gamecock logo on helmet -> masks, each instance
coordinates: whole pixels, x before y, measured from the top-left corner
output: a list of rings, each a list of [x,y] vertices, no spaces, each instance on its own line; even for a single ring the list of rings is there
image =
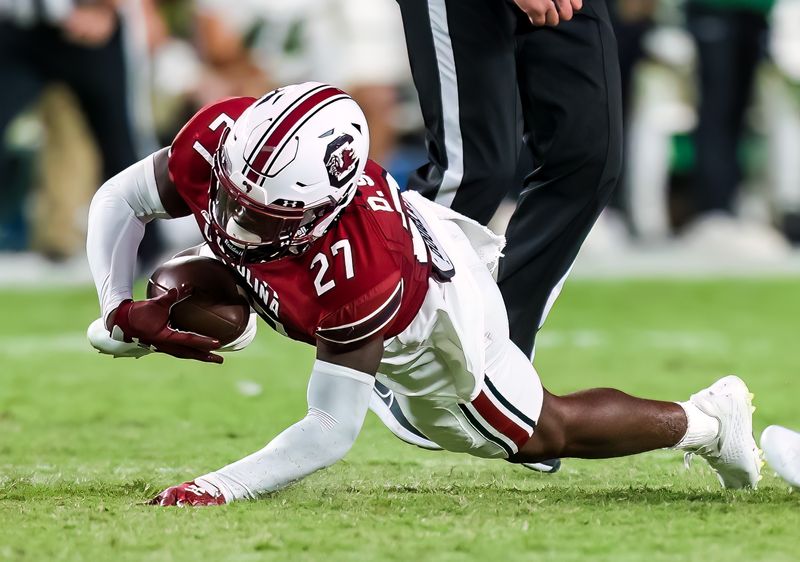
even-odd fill
[[[342,187],[352,179],[357,169],[358,161],[353,148],[351,144],[354,140],[352,136],[348,134],[343,134],[329,144],[325,154],[325,164],[328,174],[331,186],[338,188]]]

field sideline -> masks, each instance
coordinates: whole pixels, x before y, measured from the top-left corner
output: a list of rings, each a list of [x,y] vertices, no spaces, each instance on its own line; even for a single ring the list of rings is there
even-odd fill
[[[198,510],[153,508],[140,504],[166,486],[209,471],[262,446],[272,436],[304,415],[307,375],[313,354],[312,348],[284,340],[263,326],[255,344],[217,367],[159,357],[116,361],[91,353],[82,333],[97,313],[94,291],[80,288],[42,291],[0,290],[0,560],[140,561],[361,560],[551,560],[556,561],[799,560],[800,494],[791,492],[767,469],[759,492],[723,492],[701,458],[687,472],[678,453],[663,451],[615,461],[566,461],[560,474],[545,477],[502,462],[419,450],[399,442],[370,414],[361,437],[344,462],[262,502]],[[570,281],[542,334],[536,363],[546,387],[561,393],[589,386],[611,386],[655,398],[680,400],[724,374],[734,372],[746,379],[755,394],[757,434],[771,422],[800,427],[798,321],[800,317],[800,281],[606,282]]]

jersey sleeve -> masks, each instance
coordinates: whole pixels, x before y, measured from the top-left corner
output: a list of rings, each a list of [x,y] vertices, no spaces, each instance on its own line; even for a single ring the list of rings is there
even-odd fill
[[[400,262],[383,230],[370,211],[357,206],[348,211],[331,237],[330,254],[330,270],[324,275],[320,275],[319,280],[331,279],[334,283],[331,289],[318,297],[321,313],[315,335],[326,342],[347,345],[385,334],[400,313],[405,289]],[[319,270],[315,267],[312,272],[319,275]]]
[[[190,207],[205,207],[204,203],[208,196],[208,189],[212,171],[214,153],[218,147],[222,135],[226,128],[231,127],[235,121],[255,100],[249,97],[237,97],[215,102],[200,109],[184,126],[178,133],[170,147],[168,167],[170,178],[181,196]]]
[[[361,295],[323,318],[316,332],[317,337],[327,342],[336,344],[347,345],[352,344],[382,335],[389,328],[400,312],[403,298],[403,279],[398,271],[387,276],[376,285],[372,286]]]

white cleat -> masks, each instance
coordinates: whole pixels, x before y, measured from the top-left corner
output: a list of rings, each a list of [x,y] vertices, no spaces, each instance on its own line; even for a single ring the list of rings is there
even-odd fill
[[[761,477],[760,472],[764,462],[752,434],[752,415],[755,410],[752,404],[753,395],[739,377],[731,375],[722,378],[706,389],[692,395],[689,401],[703,412],[719,421],[719,433],[716,439],[705,445],[699,445],[696,450],[687,453],[687,459],[694,453],[703,457],[715,471],[723,487],[735,489],[742,488],[755,488]]]
[[[761,435],[761,446],[764,451],[766,460],[775,472],[794,487],[800,488],[800,433],[791,430],[781,426],[773,425],[766,428]]]
[[[559,471],[561,467],[561,459],[553,459],[551,460],[546,460],[541,462],[527,463],[520,463],[522,467],[526,468],[533,471],[548,474],[553,474]]]

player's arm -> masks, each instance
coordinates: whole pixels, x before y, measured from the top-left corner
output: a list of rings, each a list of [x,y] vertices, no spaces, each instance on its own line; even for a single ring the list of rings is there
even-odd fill
[[[307,390],[308,411],[305,417],[282,432],[262,449],[217,471],[198,478],[193,482],[165,489],[152,503],[163,505],[175,505],[182,501],[187,484],[198,486],[214,493],[221,492],[227,502],[246,499],[254,499],[282,488],[336,462],[345,456],[354,443],[362,427],[368,408],[377,370],[383,354],[383,337],[374,337],[355,346],[339,347],[321,341],[317,347],[317,358],[313,367]]]
[[[171,189],[175,191],[166,172],[167,149],[162,149],[121,172],[104,183],[94,196],[90,207],[88,223],[87,252],[89,263],[99,296],[103,318],[106,322],[122,301],[131,298],[137,251],[148,223],[156,218],[168,218],[172,216],[162,201],[159,185],[167,192]]]
[[[183,296],[173,290],[155,299],[132,302],[132,291],[137,252],[147,224],[154,219],[185,216],[189,211],[169,177],[168,168],[168,149],[165,148],[147,157],[108,180],[95,194],[90,207],[87,240],[87,256],[97,290],[101,308],[101,321],[90,326],[88,335],[92,345],[103,352],[115,355],[141,356],[151,347],[176,356],[220,363],[221,358],[209,352],[220,345],[216,341],[202,336],[174,331],[168,326],[169,308]]]
[[[195,486],[203,490],[206,498],[214,500],[222,494],[226,502],[254,498],[279,489],[316,471],[331,465],[346,455],[358,436],[368,409],[377,371],[383,356],[385,334],[400,311],[404,282],[392,254],[376,246],[362,253],[339,241],[321,250],[322,258],[312,260],[312,271],[320,314],[315,331],[317,355],[307,390],[308,411],[304,418],[284,431],[262,449],[217,471],[162,492],[153,502],[168,505],[197,501],[197,496],[187,496]]]

